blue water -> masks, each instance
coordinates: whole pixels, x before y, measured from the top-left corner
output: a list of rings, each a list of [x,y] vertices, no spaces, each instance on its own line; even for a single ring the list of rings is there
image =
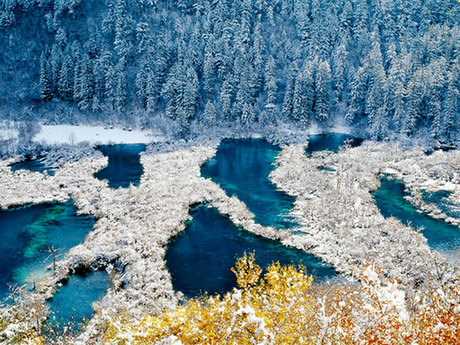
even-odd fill
[[[433,203],[437,205],[441,211],[445,213],[447,216],[455,218],[460,218],[460,204],[456,204],[448,199],[451,194],[451,191],[440,190],[442,191],[430,192],[424,191],[422,195],[423,201],[427,203]]]
[[[224,189],[229,196],[235,196],[246,204],[248,208],[255,216],[255,221],[264,226],[272,226],[278,228],[291,228],[297,224],[287,217],[296,199],[277,189],[269,179],[270,172],[274,169],[275,158],[280,152],[280,147],[273,145],[262,139],[227,139],[222,141],[217,150],[216,156],[203,164],[201,168],[202,177],[210,178]]]
[[[102,299],[109,285],[109,277],[107,272],[98,270],[85,275],[77,275],[71,276],[67,282],[60,288],[57,291],[53,297],[49,302],[50,308],[50,322],[53,327],[60,329],[64,326],[69,326],[77,332],[80,324],[86,319],[90,319],[93,314],[92,302]]]
[[[348,141],[351,147],[355,147],[360,146],[364,139],[353,137],[352,135],[340,133],[329,133],[327,134],[323,134],[310,136],[308,145],[306,148],[306,153],[309,155],[315,151],[319,151],[328,150],[337,153],[341,147]]]
[[[47,167],[40,158],[31,159],[30,157],[26,157],[25,161],[18,162],[11,165],[11,171],[15,171],[23,169],[30,171],[43,173],[46,171],[48,175],[53,176],[55,172],[54,168]]]
[[[122,144],[118,145],[105,145],[98,148],[103,154],[109,158],[108,162],[108,166],[102,169],[94,175],[101,180],[107,179],[111,188],[125,188],[132,184],[136,186],[139,185],[141,177],[143,173],[143,167],[140,161],[140,153],[146,149],[146,145],[142,144]]]
[[[404,199],[405,193],[404,184],[400,181],[385,177],[380,178],[381,184],[380,188],[374,193],[375,203],[384,217],[394,217],[401,221],[404,225],[409,225],[416,229],[423,227],[422,233],[427,238],[429,246],[455,259],[460,252],[460,228],[440,220],[435,219],[423,213],[419,213],[414,206]]]
[[[314,256],[303,251],[283,246],[279,242],[265,239],[238,228],[226,217],[220,215],[216,209],[210,208],[205,205],[201,205],[191,209],[190,213],[193,219],[186,224],[186,229],[178,236],[170,242],[166,255],[167,266],[171,274],[174,289],[182,292],[189,297],[199,296],[205,291],[211,294],[227,292],[236,286],[236,278],[231,268],[235,266],[236,259],[242,256],[244,252],[249,253],[255,251],[256,262],[264,268],[268,267],[273,261],[278,261],[282,264],[304,264],[307,268],[307,273],[312,274],[321,279],[335,276],[335,270],[327,266]]]
[[[83,241],[87,233],[92,230],[95,220],[90,216],[76,216],[76,209],[71,201],[62,204],[50,203],[16,208],[8,210],[0,211],[0,298],[4,299],[9,295],[8,284],[23,284],[27,282],[32,272],[38,276],[44,274],[47,265],[52,263],[52,258],[48,258],[49,254],[49,249],[53,244],[59,253],[64,253],[74,246]]]

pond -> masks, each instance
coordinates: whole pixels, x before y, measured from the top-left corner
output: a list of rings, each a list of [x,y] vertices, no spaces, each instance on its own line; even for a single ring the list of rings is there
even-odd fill
[[[91,318],[93,314],[92,302],[102,299],[109,285],[109,276],[105,271],[97,270],[97,271],[71,276],[67,282],[61,287],[57,291],[53,297],[49,302],[51,315],[49,323],[51,327],[55,329],[59,332],[64,326],[68,326],[74,331],[78,332],[80,323]]]
[[[127,188],[131,184],[136,186],[139,185],[141,177],[143,174],[143,167],[140,161],[140,153],[146,149],[146,144],[118,144],[116,145],[107,145],[99,146],[98,148],[103,154],[109,158],[107,167],[104,168],[95,174],[95,177],[101,180],[107,179],[111,188]]]
[[[341,147],[347,143],[352,147],[357,147],[361,145],[364,140],[353,136],[348,134],[338,133],[329,133],[325,134],[313,135],[309,137],[309,141],[308,145],[305,150],[308,155],[311,155],[313,152],[327,150],[337,153]]]
[[[402,181],[391,179],[387,176],[380,177],[381,186],[374,194],[375,201],[377,206],[384,217],[394,217],[401,221],[404,225],[409,225],[416,229],[422,228],[423,235],[427,238],[429,246],[454,260],[458,261],[458,257],[460,252],[460,228],[440,220],[434,219],[426,214],[418,212],[417,208],[403,198],[406,194],[404,185]]]
[[[167,266],[171,274],[174,290],[183,292],[187,297],[196,297],[205,292],[209,294],[224,293],[236,286],[236,279],[234,274],[231,270],[237,259],[242,256],[244,252],[248,253],[255,252],[256,263],[265,268],[274,261],[278,261],[282,264],[302,264],[306,266],[308,274],[312,274],[320,280],[336,276],[335,270],[325,264],[319,259],[312,255],[298,249],[286,247],[276,241],[266,239],[236,227],[228,218],[221,215],[215,208],[211,208],[204,205],[200,205],[190,210],[190,215],[194,218],[186,224],[186,229],[169,243],[166,255]]]
[[[235,196],[245,203],[248,208],[255,216],[255,221],[264,226],[272,226],[278,228],[290,228],[296,226],[295,222],[289,218],[289,212],[293,207],[295,199],[276,188],[269,178],[269,174],[275,167],[275,160],[281,150],[279,146],[273,145],[262,139],[227,139],[222,141],[217,150],[215,157],[204,163],[201,168],[202,177],[210,178],[224,189],[229,196]]]
[[[54,246],[58,253],[64,253],[77,244],[83,242],[87,233],[92,230],[95,222],[93,216],[77,216],[74,204],[70,201],[62,204],[50,203],[20,207],[0,211],[0,298],[6,298],[9,294],[8,285],[23,284],[31,280],[33,275],[38,276],[46,274],[46,266],[52,262],[50,255],[50,247]]]

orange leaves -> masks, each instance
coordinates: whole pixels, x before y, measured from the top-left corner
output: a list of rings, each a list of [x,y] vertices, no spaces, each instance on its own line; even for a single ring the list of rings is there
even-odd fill
[[[405,304],[406,295],[397,281],[385,279],[381,271],[372,264],[365,266],[360,274],[362,283],[353,286],[344,284],[321,286],[313,286],[313,279],[305,273],[305,267],[284,266],[274,263],[262,277],[262,269],[255,263],[253,255],[245,255],[237,261],[234,270],[240,287],[224,295],[191,300],[185,305],[157,316],[146,316],[139,322],[119,319],[113,321],[105,335],[105,344],[119,343],[142,344],[267,344],[279,345],[296,344],[342,344],[346,345],[369,344],[402,344],[415,343],[419,345],[444,344],[458,344],[459,335],[459,289],[457,285],[424,292],[414,310],[408,311]]]

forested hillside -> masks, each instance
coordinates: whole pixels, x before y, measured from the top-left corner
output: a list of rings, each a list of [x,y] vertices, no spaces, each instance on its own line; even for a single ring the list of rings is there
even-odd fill
[[[135,118],[138,124],[150,126],[161,120],[174,122],[183,136],[193,121],[211,125],[238,124],[244,126],[258,123],[269,125],[281,122],[294,123],[301,129],[314,125],[325,127],[342,122],[367,128],[372,138],[383,139],[391,133],[428,134],[440,140],[458,141],[459,118],[460,56],[460,4],[455,0],[343,0],[168,0],[0,0],[1,69],[0,86],[1,118],[38,119],[56,122],[78,122],[82,119],[103,122],[125,121]]]

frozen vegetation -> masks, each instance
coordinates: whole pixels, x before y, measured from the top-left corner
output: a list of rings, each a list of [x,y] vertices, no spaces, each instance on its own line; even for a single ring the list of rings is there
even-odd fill
[[[134,318],[166,308],[175,308],[181,296],[173,290],[170,276],[164,261],[167,242],[184,229],[190,206],[207,202],[237,225],[251,232],[315,254],[347,276],[354,277],[363,265],[372,261],[391,278],[397,277],[406,287],[408,292],[454,282],[458,279],[458,267],[448,263],[443,256],[429,248],[423,235],[393,219],[386,219],[381,216],[369,192],[378,188],[378,175],[391,173],[403,179],[410,188],[438,189],[447,186],[454,196],[459,192],[458,171],[459,155],[457,151],[435,152],[431,157],[416,149],[404,150],[397,144],[365,142],[362,146],[341,151],[337,154],[318,152],[309,157],[305,154],[304,145],[285,146],[277,160],[278,166],[270,178],[284,191],[297,198],[292,212],[301,226],[293,231],[265,227],[256,223],[244,204],[235,197],[229,197],[217,184],[200,176],[200,165],[215,155],[216,148],[208,146],[191,147],[157,154],[143,154],[141,160],[145,171],[138,186],[116,189],[109,188],[107,183],[92,176],[109,162],[106,157],[94,156],[66,163],[57,169],[54,176],[21,170],[14,172],[7,166],[12,160],[5,160],[0,163],[1,207],[73,199],[79,213],[92,214],[98,221],[83,243],[71,249],[57,265],[55,272],[38,284],[35,293],[25,293],[21,303],[28,309],[35,303],[39,315],[27,319],[29,324],[11,325],[5,334],[15,335],[15,329],[33,328],[45,320],[47,313],[44,299],[52,296],[56,285],[82,269],[106,269],[111,276],[111,285],[102,301],[98,302],[95,315],[79,338],[81,345],[99,336],[98,327],[121,313],[127,313]],[[318,166],[333,167],[334,171],[318,170]]]
[[[417,149],[404,149],[397,143],[378,143],[367,141],[359,147],[341,150],[338,154],[324,151],[315,153],[310,157],[305,155],[305,145],[296,145],[285,147],[277,160],[279,167],[271,173],[271,178],[278,187],[296,198],[295,206],[292,212],[302,226],[298,231],[304,233],[295,238],[295,243],[309,250],[344,273],[351,274],[371,259],[391,277],[397,278],[408,286],[419,288],[425,284],[443,284],[447,281],[458,278],[458,266],[449,264],[443,256],[429,248],[423,235],[415,229],[405,226],[394,218],[384,219],[374,202],[371,192],[379,187],[378,174],[392,174],[404,180],[411,191],[431,186],[434,190],[448,188],[457,197],[460,190],[459,176],[460,156],[457,151],[444,152],[438,151],[429,157]],[[460,220],[446,217],[446,221],[456,224]],[[328,167],[334,170],[317,169],[318,167]]]

